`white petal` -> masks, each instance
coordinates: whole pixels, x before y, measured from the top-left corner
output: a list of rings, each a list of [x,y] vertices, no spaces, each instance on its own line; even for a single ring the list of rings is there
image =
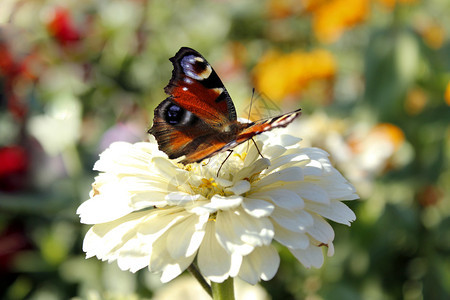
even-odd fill
[[[279,143],[284,146],[292,146],[298,144],[302,139],[298,137],[287,134],[278,134],[280,135],[276,135],[279,139]]]
[[[191,265],[196,255],[192,255],[192,256],[184,258],[180,258],[180,259],[173,263],[168,263],[163,269],[160,279],[162,283],[166,283],[178,276]]]
[[[310,161],[310,158],[306,155],[297,151],[296,149],[291,149],[288,151],[283,155],[279,157],[274,158],[271,162],[271,163],[270,167],[263,171],[264,174],[267,174],[278,168],[282,167],[285,168],[290,167],[293,165],[297,165],[297,166],[301,165],[302,162],[306,163]]]
[[[174,226],[168,231],[167,242],[167,248],[172,258],[177,259],[182,257],[186,257],[191,256],[196,252],[202,241],[205,233],[205,229],[206,223],[210,215],[206,214],[200,216],[192,215],[188,217]]]
[[[165,200],[167,201],[168,205],[178,205],[182,206],[196,201],[204,197],[201,197],[203,196],[197,194],[193,195],[181,192],[172,192],[167,195],[166,194]]]
[[[289,248],[296,249],[306,249],[310,244],[310,238],[304,233],[291,231],[281,226],[280,226],[276,223],[274,223],[275,234],[274,239],[276,240],[283,245]]]
[[[229,187],[233,185],[233,182],[225,179],[226,178],[216,177],[215,180],[216,183],[221,186],[225,187]]]
[[[211,199],[211,207],[213,207],[217,209],[218,210],[227,210],[232,209],[237,207],[241,204],[243,200],[243,196],[234,196],[236,195],[230,196],[226,196],[214,195]]]
[[[167,250],[167,235],[164,235],[153,244],[151,255],[149,262],[149,271],[157,273],[162,272],[161,279],[162,282],[167,282],[171,280],[181,274],[193,261],[195,257],[195,254],[189,257],[184,257],[177,259],[173,259],[170,255]]]
[[[319,204],[321,203],[308,202],[307,209],[316,213],[330,220],[343,224],[350,226],[350,222],[354,221],[356,218],[354,212],[343,203],[339,201],[333,201],[327,205]]]
[[[83,251],[86,252],[87,257],[96,256],[101,259],[115,259],[114,253],[110,253],[114,249],[118,249],[130,239],[136,236],[136,229],[143,221],[147,216],[148,212],[139,212],[137,213],[133,213],[114,221],[106,223],[94,225],[87,233],[83,242]]]
[[[154,173],[155,172],[156,172],[162,176],[167,179],[177,178],[180,172],[185,172],[185,171],[178,168],[169,160],[161,157],[153,157],[151,161]]]
[[[307,228],[313,224],[313,220],[312,216],[308,213],[304,211],[294,211],[278,207],[276,207],[274,211],[270,217],[277,223],[281,226],[292,231],[299,232],[305,232],[306,228]]]
[[[138,144],[131,144],[123,142],[118,142],[113,144],[100,155],[100,160],[95,163],[94,170],[96,170],[113,174],[118,174],[143,175],[147,174],[147,164],[151,157],[148,153],[136,146]]]
[[[270,166],[270,162],[271,161],[266,158],[262,158],[257,160],[251,164],[239,170],[234,176],[235,180],[241,180],[245,178],[251,177],[253,174],[257,174],[259,173]],[[246,158],[246,162],[248,160],[247,159],[248,155]]]
[[[299,181],[303,180],[303,172],[301,168],[299,167],[290,167],[281,170],[270,173],[254,184],[255,187],[263,187],[269,185],[273,183],[282,181],[285,182],[295,181]]]
[[[128,201],[129,195],[125,195],[122,193],[118,193],[114,195],[108,194],[102,195],[98,195],[84,202],[78,207],[77,212],[80,216],[80,222],[86,224],[91,224],[104,223],[112,221],[122,217],[132,212],[134,209],[130,206]],[[105,209],[106,206],[109,209]]]
[[[258,138],[258,140],[256,140],[257,147],[255,147],[253,143],[250,143],[250,146],[246,156],[244,160],[244,168],[250,167],[256,163],[258,163],[260,155],[258,151],[258,149],[262,149],[263,147],[264,142]],[[269,162],[269,164],[271,163],[267,160],[266,163]],[[244,147],[246,147],[245,144]]]
[[[266,157],[272,160],[275,158],[282,156],[286,151],[286,149],[284,146],[278,145],[270,145],[264,147],[264,157]]]
[[[147,191],[149,192],[142,192],[134,194],[131,198],[130,205],[136,210],[138,210],[155,206],[160,208],[168,205],[168,204],[165,198],[167,194],[167,191],[165,192]]]
[[[303,167],[305,177],[306,176],[315,176],[317,177],[322,175],[323,173],[323,166],[319,161],[315,160],[311,160],[310,162]]]
[[[98,171],[102,171],[104,172],[110,169],[112,163],[114,163],[118,157],[123,156],[124,156],[129,153],[132,147],[133,146],[129,143],[125,142],[115,142],[110,145],[110,147],[100,154],[100,158],[94,165],[93,169]]]
[[[307,200],[315,202],[328,204],[330,203],[330,199],[327,192],[317,184],[316,183],[308,182],[298,182],[293,186],[289,186],[291,191],[292,190],[297,193],[305,200]]]
[[[157,240],[152,243],[152,249],[149,262],[149,271],[157,273],[162,272],[166,265],[174,261],[167,250],[167,235],[163,235]]]
[[[142,224],[138,231],[141,238],[150,241],[154,241],[160,237],[170,229],[174,225],[188,217],[190,214],[179,208],[175,207],[174,208],[162,209],[156,209],[151,213],[148,216]]]
[[[266,218],[261,218],[257,219],[249,216],[242,210],[228,211],[221,211],[217,213],[216,220],[216,236],[221,245],[230,253],[237,253],[244,256],[248,254],[253,250],[255,246],[267,245],[271,242],[274,233],[272,223]]]
[[[117,261],[118,265],[121,270],[128,270],[134,273],[135,272],[149,265],[150,257],[151,252],[148,245],[142,243],[138,238],[134,237],[134,238],[127,241],[118,251],[117,257]]]
[[[249,196],[257,198],[266,199],[272,201],[276,206],[291,210],[298,210],[304,208],[304,202],[302,198],[296,193],[292,191],[285,189],[281,189],[270,190],[258,193],[251,194]]]
[[[324,157],[327,161],[328,159],[329,154],[325,151],[319,148],[313,147],[310,147],[306,148],[302,148],[302,152],[303,152],[313,159],[315,160],[324,159]]]
[[[253,285],[257,283],[260,279],[260,278],[267,281],[273,278],[277,271],[280,263],[280,258],[277,251],[273,246],[269,245],[269,246],[258,247],[251,253],[243,258],[242,265],[239,272],[238,276],[245,281]]]
[[[268,134],[270,134],[270,138],[268,139],[270,144],[281,145],[285,147],[287,147],[295,145],[299,143],[302,139],[289,134],[285,134],[281,133],[280,135],[281,130],[278,130],[278,132],[272,132]]]
[[[320,247],[312,246],[312,245],[306,249],[289,249],[292,254],[307,268],[313,267],[318,268],[319,268],[323,265],[324,259],[323,255],[322,250]]]
[[[213,206],[209,200],[199,200],[186,206],[185,209],[187,212],[196,214],[198,215],[211,214],[217,211],[218,209],[214,206]]]
[[[252,216],[257,218],[266,217],[270,215],[273,211],[275,207],[272,203],[263,200],[246,197],[242,203],[242,206],[246,213],[247,213]]]
[[[337,170],[333,169],[328,176],[321,177],[320,184],[322,186],[327,190],[330,198],[335,199],[350,199],[355,193],[355,188],[350,184],[346,180]]]
[[[145,176],[139,175],[127,176],[123,177],[123,175],[118,175],[120,178],[120,184],[128,191],[132,193],[137,193],[154,192],[152,191],[159,192],[166,192],[171,190],[172,188],[164,179],[160,177]]]
[[[307,228],[307,233],[309,234],[315,239],[320,242],[327,244],[332,241],[334,240],[334,233],[333,229],[329,223],[325,221],[322,217],[312,214],[312,215],[314,222],[313,226]]]
[[[242,260],[242,256],[236,255],[229,255],[216,239],[215,230],[215,224],[212,222],[208,222],[206,228],[205,236],[198,252],[197,260],[199,269],[204,276],[214,282],[222,282],[228,278],[230,274],[230,271],[236,272],[235,270],[240,268]]]
[[[245,180],[241,180],[237,182],[233,185],[234,186],[224,189],[227,191],[233,192],[236,195],[241,195],[249,191],[251,187],[251,185],[249,181]]]
[[[330,242],[326,245],[328,246],[327,256],[330,257],[334,255],[335,249],[334,251],[334,246],[332,242]]]

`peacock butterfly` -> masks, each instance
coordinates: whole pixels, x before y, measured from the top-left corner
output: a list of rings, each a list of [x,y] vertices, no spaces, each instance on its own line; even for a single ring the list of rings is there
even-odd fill
[[[275,117],[247,123],[239,122],[236,115],[236,111],[232,100],[220,79],[214,70],[202,55],[191,48],[183,47],[170,60],[173,65],[172,78],[164,90],[169,96],[157,106],[154,112],[153,127],[147,131],[156,138],[160,150],[166,153],[170,159],[185,156],[181,163],[186,164],[201,161],[223,151],[227,151],[261,133],[279,127],[285,127],[301,114],[301,109]]]

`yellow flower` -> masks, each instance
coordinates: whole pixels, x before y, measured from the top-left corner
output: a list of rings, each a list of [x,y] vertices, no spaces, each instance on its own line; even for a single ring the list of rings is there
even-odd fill
[[[279,100],[291,95],[297,94],[300,92],[312,82],[318,80],[328,80],[333,79],[336,72],[336,66],[334,58],[330,52],[318,49],[308,53],[300,51],[284,54],[274,51],[267,53],[253,70],[254,78],[254,82],[256,89],[270,98],[275,100]]]
[[[369,0],[331,0],[318,7],[313,13],[313,29],[316,36],[321,42],[331,43],[337,40],[345,30],[364,21],[367,17],[369,13]]]
[[[305,0],[301,1],[291,0],[270,0],[268,3],[268,11],[271,18],[285,18],[294,15],[301,15],[304,13],[308,13],[312,15],[314,33],[319,41],[329,43],[336,41],[342,34],[345,30],[364,21],[367,17],[369,13],[369,8],[370,0]]]

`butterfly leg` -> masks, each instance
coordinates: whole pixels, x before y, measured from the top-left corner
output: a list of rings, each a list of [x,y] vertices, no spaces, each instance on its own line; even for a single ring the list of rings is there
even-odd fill
[[[217,178],[219,175],[220,171],[224,164],[226,162],[233,152],[233,150],[226,150],[230,152],[229,153],[228,155],[222,163],[217,172]]]
[[[251,139],[255,146],[259,154],[262,158],[265,158],[260,151],[254,139],[252,137]]]

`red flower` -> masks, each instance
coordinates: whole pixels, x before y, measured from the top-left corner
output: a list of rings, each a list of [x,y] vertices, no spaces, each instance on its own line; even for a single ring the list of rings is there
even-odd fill
[[[22,187],[26,180],[25,179],[26,172],[28,168],[28,159],[27,155],[25,151],[22,147],[18,146],[9,146],[0,148],[0,190],[7,191],[11,191],[16,190]]]
[[[62,45],[67,45],[79,41],[81,37],[80,31],[74,26],[72,17],[70,13],[67,9],[60,7],[56,7],[50,17],[50,19],[47,24],[47,29],[52,36]]]
[[[3,42],[0,42],[0,80],[2,80],[2,86],[7,102],[8,109],[14,116],[20,120],[22,120],[26,114],[27,110],[26,106],[16,94],[14,88],[17,82],[35,80],[36,78],[33,73],[29,70],[28,66],[31,60],[35,58],[33,54],[31,54],[24,58],[19,60],[12,54],[7,44]]]

